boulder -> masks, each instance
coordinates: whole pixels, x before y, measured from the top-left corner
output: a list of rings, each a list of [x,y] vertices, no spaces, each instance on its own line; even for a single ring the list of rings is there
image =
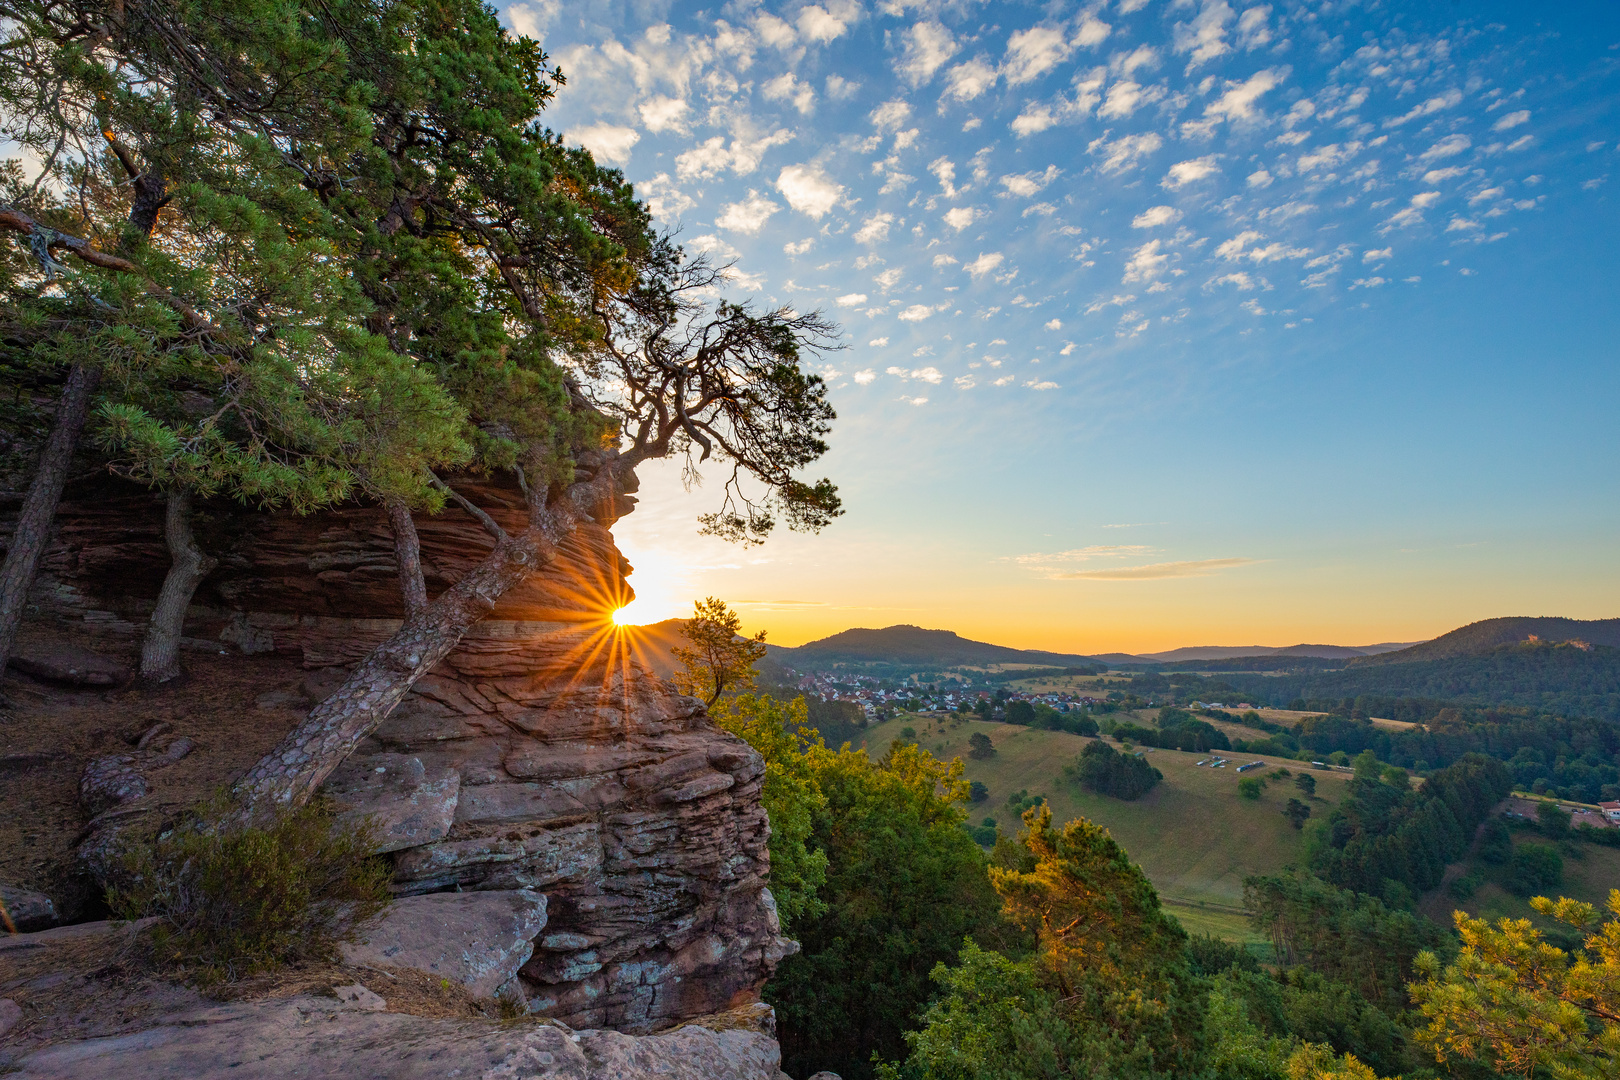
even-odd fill
[[[135,755],[121,754],[94,759],[87,766],[81,778],[79,790],[81,803],[92,816],[99,815],[108,810],[144,797],[149,791],[149,785],[137,767],[139,759]]]
[[[16,645],[9,661],[11,667],[42,681],[77,687],[116,687],[128,682],[131,676],[129,669],[119,662],[83,647],[67,643],[43,641],[24,641]]]
[[[156,1026],[130,1034],[55,1044],[0,1065],[10,1065],[17,1080],[81,1080],[86,1077],[125,1076],[154,1080],[441,1080],[448,1076],[550,1080],[784,1080],[776,1039],[756,1027],[735,1026],[728,1019],[711,1027],[695,1022],[665,1034],[637,1037],[606,1031],[575,1031],[556,1023],[437,1019],[367,1009],[361,1003],[299,995],[284,999],[228,1005],[169,1016]]]
[[[21,1007],[14,1001],[10,999],[0,999],[0,1038],[2,1038],[20,1023],[24,1017]]]
[[[0,901],[16,931],[26,933],[48,929],[55,926],[59,920],[53,899],[43,894],[0,882]]]
[[[369,817],[379,841],[375,851],[382,853],[417,847],[445,838],[455,817],[462,776],[453,768],[437,765],[429,771],[417,757],[390,752],[348,759],[329,778],[323,788],[342,809],[338,820],[354,822]]]
[[[359,942],[342,946],[343,960],[351,966],[417,968],[463,984],[475,997],[497,997],[514,980],[533,952],[535,939],[547,924],[546,896],[526,890],[428,894],[397,899],[366,931]]]

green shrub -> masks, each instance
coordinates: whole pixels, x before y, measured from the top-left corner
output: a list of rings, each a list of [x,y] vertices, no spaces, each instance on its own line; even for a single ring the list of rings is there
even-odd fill
[[[1238,780],[1238,792],[1243,799],[1256,800],[1260,798],[1264,783],[1260,778],[1249,777]]]
[[[1562,884],[1563,860],[1557,849],[1549,845],[1534,843],[1526,843],[1517,846],[1514,850],[1506,882],[1508,889],[1521,896],[1528,896],[1556,888]]]
[[[228,806],[221,799],[154,840],[127,844],[115,857],[108,903],[117,918],[159,917],[153,940],[158,959],[205,982],[225,981],[286,966],[335,959],[339,943],[348,940],[388,903],[389,867],[371,853],[375,844],[369,828],[337,825],[329,808],[319,803],[284,812],[262,827],[228,823]]]

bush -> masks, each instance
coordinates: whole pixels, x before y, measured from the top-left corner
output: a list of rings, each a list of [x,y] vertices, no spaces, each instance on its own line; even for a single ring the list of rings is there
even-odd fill
[[[969,787],[969,797],[970,801],[976,803],[985,801],[988,797],[989,791],[986,785],[979,781],[971,781]]]
[[[1517,845],[1513,853],[1506,882],[1507,889],[1521,896],[1528,896],[1559,887],[1562,882],[1563,860],[1558,851],[1550,845],[1535,843]]]
[[[1447,889],[1453,898],[1460,900],[1466,900],[1472,898],[1483,883],[1483,877],[1477,870],[1452,881]]]
[[[1235,944],[1205,932],[1189,936],[1186,949],[1189,965],[1195,975],[1212,977],[1235,967],[1241,971],[1260,972],[1260,963],[1255,954],[1241,944]]]
[[[1282,813],[1288,818],[1294,829],[1301,830],[1304,824],[1311,816],[1311,807],[1296,798],[1289,798]]]
[[[1087,745],[1080,755],[1077,765],[1065,766],[1065,774],[1078,779],[1084,788],[1128,801],[1141,797],[1162,779],[1162,773],[1139,757],[1119,753],[1101,740]]]
[[[973,732],[969,737],[969,757],[980,760],[987,759],[995,755],[996,751],[989,737],[984,732]]]
[[[1248,800],[1259,800],[1265,783],[1260,779],[1255,777],[1249,777],[1238,780],[1238,791],[1241,797]]]
[[[1506,824],[1499,818],[1493,818],[1486,824],[1479,843],[1479,858],[1490,865],[1503,865],[1511,859],[1513,852],[1511,834]]]
[[[389,866],[371,854],[375,843],[369,828],[338,825],[327,806],[318,802],[282,813],[263,827],[226,824],[229,805],[218,799],[186,822],[153,840],[129,844],[114,856],[108,902],[117,918],[160,917],[153,942],[159,959],[207,982],[225,981],[290,965],[334,960],[339,943],[347,941],[388,903]]]

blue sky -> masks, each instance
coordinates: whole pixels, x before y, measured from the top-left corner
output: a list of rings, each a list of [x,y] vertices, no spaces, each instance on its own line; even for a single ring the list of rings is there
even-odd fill
[[[710,502],[667,468],[643,469],[644,506],[617,527],[647,619],[680,613],[695,595],[722,595],[787,644],[851,626],[914,622],[1008,643],[1094,651],[1214,643],[1411,640],[1501,613],[1617,616],[1617,326],[1614,188],[1620,174],[1620,8],[1613,4],[1115,2],[1100,4],[859,3],[582,4],[528,0],[504,8],[507,24],[542,41],[569,78],[546,122],[623,171],[685,245],[734,263],[731,296],[828,312],[844,325],[847,348],[820,363],[840,415],[825,468],[845,494],[849,513],[819,538],[786,537],[745,552],[694,536],[694,519]]]

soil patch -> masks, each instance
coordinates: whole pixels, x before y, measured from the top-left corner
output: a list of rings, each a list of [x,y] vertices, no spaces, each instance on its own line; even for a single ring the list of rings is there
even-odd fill
[[[299,689],[305,675],[298,655],[238,655],[233,649],[229,655],[189,650],[183,657],[188,675],[162,687],[80,688],[51,685],[12,672],[2,686],[11,708],[0,714],[0,881],[51,895],[65,922],[99,915],[100,898],[80,871],[73,853],[89,819],[79,802],[78,783],[88,761],[105,755],[135,752],[141,736],[166,723],[161,740],[192,739],[196,748],[177,762],[147,773],[160,815],[170,815],[204,799],[247,769],[308,713]],[[94,643],[96,652],[133,667],[139,643],[105,638]],[[49,628],[30,628],[29,640],[78,644],[83,640]]]

